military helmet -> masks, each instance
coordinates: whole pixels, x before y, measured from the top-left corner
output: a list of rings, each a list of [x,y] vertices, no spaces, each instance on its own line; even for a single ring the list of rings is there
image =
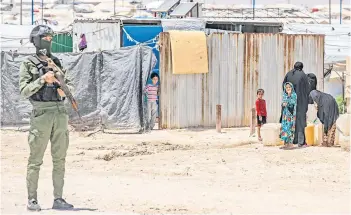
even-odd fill
[[[49,26],[43,25],[39,25],[35,27],[34,27],[30,34],[29,41],[36,47],[37,51],[45,48],[46,52],[50,53],[51,49],[51,41],[43,41],[42,38],[48,36],[54,36],[54,32]]]

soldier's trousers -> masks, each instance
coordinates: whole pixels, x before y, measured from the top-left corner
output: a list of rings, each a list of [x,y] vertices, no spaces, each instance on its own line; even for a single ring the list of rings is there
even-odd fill
[[[51,152],[53,164],[52,178],[54,189],[54,198],[62,198],[63,186],[64,186],[65,160],[69,143],[68,122],[68,115],[63,103],[64,102],[36,102],[32,101],[33,109],[31,117],[29,134],[28,139],[30,150],[27,169],[27,179],[28,199],[37,199],[37,193],[39,174],[40,167],[42,164],[45,151],[50,139],[51,145]]]

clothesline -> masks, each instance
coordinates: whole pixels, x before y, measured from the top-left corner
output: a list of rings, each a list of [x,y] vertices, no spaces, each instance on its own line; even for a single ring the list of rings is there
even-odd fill
[[[125,29],[126,28],[122,28],[122,29],[125,34],[127,39],[132,42],[136,44],[137,45],[148,45],[152,48],[158,50],[159,47],[158,46],[159,36],[158,35],[151,39],[144,42],[140,42],[136,40],[133,38],[132,37]],[[152,46],[153,45],[155,46]]]
[[[159,41],[159,37],[158,35],[151,39],[144,42],[140,42],[136,40],[123,28],[122,29],[126,36],[128,40],[136,44],[137,45],[147,45],[151,47],[152,49],[159,50],[158,41]],[[27,40],[27,38],[18,38],[2,37],[2,39],[7,39],[2,41],[4,42],[20,40]],[[58,43],[54,41],[51,42],[54,44],[63,47],[69,48],[73,48],[73,46],[68,46],[61,43]],[[85,35],[92,33],[94,34],[97,32],[103,31],[108,28],[104,28],[94,31],[85,33]],[[24,45],[29,43],[29,41],[28,41],[24,44],[20,46],[21,49]],[[88,43],[92,41],[87,41]]]

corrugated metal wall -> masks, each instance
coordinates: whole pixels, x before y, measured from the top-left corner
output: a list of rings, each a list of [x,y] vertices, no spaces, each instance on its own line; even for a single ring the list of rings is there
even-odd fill
[[[214,29],[212,30],[219,29],[229,31],[239,31],[243,33],[278,33],[282,31],[283,29],[283,23],[277,23],[279,22],[274,23],[244,22],[234,22],[216,21],[212,21],[208,20],[206,26],[207,29]]]
[[[67,33],[69,32],[65,33],[61,33],[54,36],[52,43],[52,52],[54,53],[58,53],[73,52],[73,42],[71,33]]]
[[[78,45],[80,41],[80,35],[84,33],[86,36],[87,44],[87,48],[83,51],[89,52],[93,51],[97,52],[98,51],[118,49],[120,48],[120,24],[117,20],[114,22],[105,22],[101,21],[95,22],[77,22],[73,23],[73,52],[79,52]]]
[[[251,114],[250,110],[254,105],[256,98],[256,92],[258,88],[264,88],[268,112],[268,122],[278,122],[280,116],[282,84],[285,75],[293,66],[296,61],[302,61],[305,65],[304,69],[306,73],[315,73],[318,79],[318,88],[323,91],[323,69],[324,35],[296,35],[274,34],[228,34],[218,33],[208,36],[209,74],[179,75],[173,75],[172,70],[169,34],[161,32],[160,41],[160,59],[161,87],[160,106],[161,112],[160,122],[161,128],[215,127],[215,109],[217,104],[222,104],[222,127],[232,127],[249,126]]]

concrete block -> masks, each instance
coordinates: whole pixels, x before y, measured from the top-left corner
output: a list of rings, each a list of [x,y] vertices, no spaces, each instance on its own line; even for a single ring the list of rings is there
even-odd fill
[[[341,115],[340,115],[336,123],[337,124],[337,128],[340,129],[341,133],[345,136],[350,136],[350,126],[351,114],[343,114]]]
[[[350,136],[345,136],[347,137],[340,135],[339,142],[340,146],[344,151],[348,151],[349,153],[350,149]]]
[[[323,124],[321,123],[319,123],[316,125],[315,126],[314,130],[315,128],[314,136],[315,140],[314,144],[315,146],[319,146],[323,141]]]

